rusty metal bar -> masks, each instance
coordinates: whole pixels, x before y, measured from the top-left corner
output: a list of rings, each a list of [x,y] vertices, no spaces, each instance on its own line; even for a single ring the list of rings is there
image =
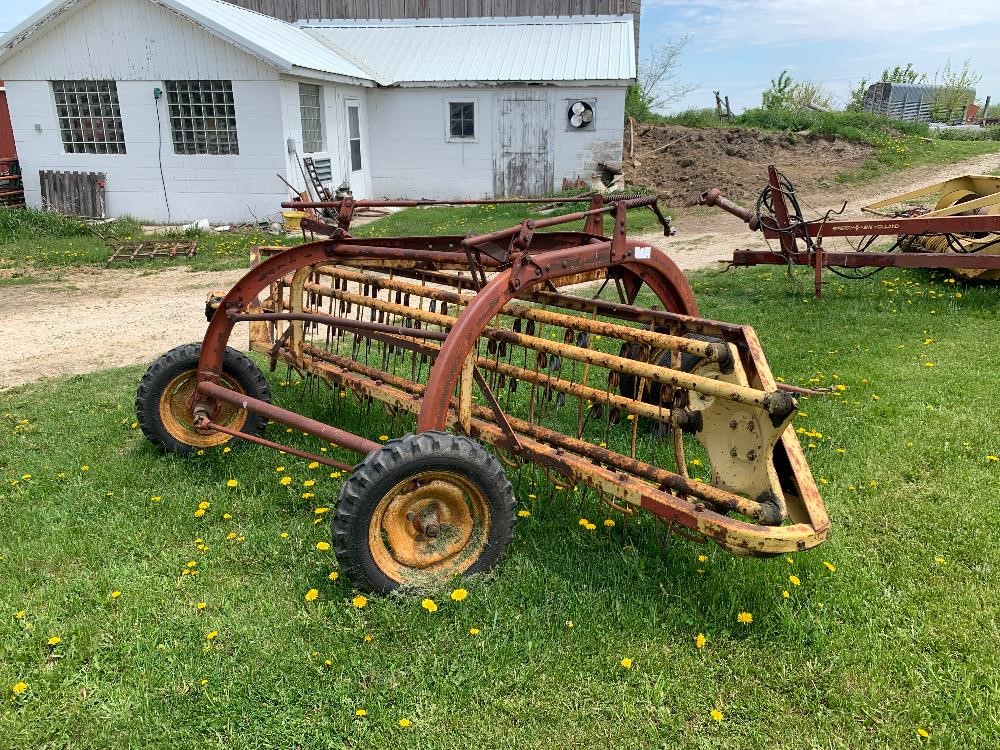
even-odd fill
[[[353,208],[395,207],[404,208],[412,207],[460,205],[492,205],[515,204],[556,204],[589,203],[591,199],[590,195],[573,198],[516,198],[494,199],[466,199],[444,200],[427,199],[405,200],[352,200]],[[286,201],[281,203],[282,208],[322,208],[339,209],[344,201]]]
[[[231,390],[210,381],[198,382],[197,390],[205,395],[217,400],[232,404],[238,407],[322,439],[333,445],[351,450],[362,455],[366,455],[380,448],[380,444],[325,424],[318,421]]]
[[[712,343],[621,325],[604,321],[591,320],[543,309],[511,303],[501,309],[500,314],[554,325],[604,336],[610,336],[635,343],[646,344],[655,348],[676,350],[714,361],[725,359],[729,350],[722,344]],[[376,274],[343,270],[318,269],[320,273],[360,283],[378,284],[380,288],[420,295],[464,306],[472,302],[473,296],[429,287]],[[308,290],[327,295],[331,292],[340,291],[325,285],[307,284]]]
[[[195,421],[195,428],[200,429],[208,429],[223,433],[235,438],[245,440],[289,454],[321,463],[340,470],[353,471],[353,466],[337,461],[333,459],[272,441],[253,435],[244,433],[222,426],[204,418],[200,418]]]
[[[298,313],[271,312],[267,313],[229,313],[229,318],[235,322],[256,321],[295,321],[312,322],[331,326],[344,330],[393,334],[411,338],[444,341],[447,336],[444,332],[369,322],[322,314],[312,313]]]
[[[859,252],[852,251],[834,252],[823,250],[822,267],[842,267],[851,268],[872,267],[939,268],[1000,269],[1000,255],[981,253],[915,253],[911,252],[889,253]],[[733,255],[732,265],[736,266],[769,265],[786,265],[790,262],[797,265],[812,265],[815,260],[812,253],[801,252],[786,256],[767,251],[736,250]]]

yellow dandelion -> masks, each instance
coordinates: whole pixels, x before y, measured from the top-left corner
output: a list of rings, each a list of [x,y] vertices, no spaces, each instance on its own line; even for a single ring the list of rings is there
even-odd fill
[[[467,590],[463,588],[459,588],[451,591],[451,599],[457,602],[460,602],[467,598],[468,594]]]
[[[28,689],[28,684],[22,681],[19,681],[11,686],[11,690],[16,696],[20,696],[24,694]]]
[[[437,612],[438,606],[432,599],[428,598],[424,598],[421,603],[422,608],[431,613]]]
[[[605,519],[603,522],[603,526],[607,527],[608,528],[614,527],[617,523],[612,519]]]
[[[724,714],[718,709],[714,709],[709,713],[712,719],[718,722],[722,722],[724,718]]]
[[[389,436],[387,435],[380,435],[377,440],[384,442],[389,440]]]
[[[697,466],[695,467],[701,466],[703,462],[698,458],[692,458],[689,463],[693,466]]]
[[[737,622],[745,624],[749,624],[753,622],[753,617],[752,613],[743,611],[737,614]]]
[[[279,467],[275,467],[275,471],[279,473],[285,471],[285,467],[283,466],[277,466]]]
[[[597,528],[596,524],[592,523],[587,523],[584,527],[586,530],[591,531],[595,530]]]
[[[201,501],[198,505],[198,509],[205,510],[209,509],[210,507],[210,503],[206,501]]]
[[[412,723],[410,719],[406,718],[401,718],[398,722],[399,726],[403,728],[410,727]]]
[[[313,588],[314,589],[309,589],[305,595],[305,601],[310,602],[315,601],[318,597],[319,593],[318,590]]]
[[[308,464],[308,468],[311,469],[315,469],[319,467],[320,463],[316,461],[313,461]]]
[[[314,514],[319,515],[321,515],[327,513],[330,509],[327,507],[319,507],[315,509],[314,510]]]
[[[212,641],[217,638],[219,634],[217,630],[212,630],[207,633],[205,637],[207,641]]]
[[[517,512],[518,517],[525,518],[532,516],[530,511],[525,509],[522,509]]]
[[[801,583],[800,579],[796,576],[794,575],[790,575],[789,577],[789,581],[795,586],[799,586]]]
[[[234,488],[238,486],[238,481],[235,479],[229,479],[226,484],[227,484],[227,487]]]
[[[924,739],[930,739],[930,733],[926,729],[922,728],[917,728],[917,735]]]
[[[112,599],[116,599],[120,597],[121,595],[121,591],[115,590],[113,591],[112,591],[110,595]]]
[[[620,664],[624,669],[631,669],[634,661],[630,658],[626,657],[621,659]]]
[[[564,626],[567,630],[572,629],[576,626],[572,620],[566,620],[564,624]]]
[[[783,590],[782,595],[783,598],[788,599],[790,596],[790,592],[787,590]]]
[[[368,601],[366,597],[362,595],[357,595],[352,599],[352,603],[354,607],[359,609],[363,608],[367,605]]]
[[[331,581],[335,581],[337,580],[339,576],[339,572],[337,571],[333,571],[328,575],[328,579]]]
[[[588,519],[584,518],[580,518],[578,522],[578,525],[585,527],[590,523]]]
[[[57,636],[51,636],[47,642],[49,646],[55,646],[62,642],[61,637]]]
[[[836,570],[836,566],[832,563],[828,561],[824,561],[823,564],[827,569],[827,570],[831,572],[835,572]]]
[[[331,545],[325,541],[321,541],[316,544],[316,549],[320,551],[330,551]]]
[[[480,634],[480,629],[476,627],[471,627],[469,630],[469,634],[473,636],[476,636]]]
[[[367,716],[367,712],[365,708],[360,708],[355,711],[356,716],[360,717],[364,717]]]
[[[534,494],[528,494],[528,499],[537,499],[537,496]]]
[[[230,520],[232,519],[232,515],[229,513],[224,513],[223,515],[223,519],[226,520]]]
[[[206,609],[207,605],[206,602],[202,601],[203,602],[199,602],[195,605],[198,610],[202,610]]]
[[[702,563],[707,562],[708,558],[707,556],[703,554],[699,554],[697,558],[698,563]]]
[[[695,644],[697,649],[701,649],[705,647],[707,640],[706,636],[702,633],[698,633],[695,640]]]
[[[81,472],[88,472],[90,469],[89,465],[82,465],[80,468]]]
[[[306,480],[303,482],[303,486],[306,487],[311,487],[315,485],[315,480],[309,479],[311,480]]]
[[[282,539],[287,539],[289,535],[288,532],[281,532],[278,536]]]
[[[373,641],[374,636],[371,634],[366,634],[363,639],[365,643],[369,643]]]

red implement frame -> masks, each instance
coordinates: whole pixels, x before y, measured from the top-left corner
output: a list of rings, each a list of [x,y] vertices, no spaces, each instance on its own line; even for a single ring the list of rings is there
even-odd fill
[[[509,229],[465,237],[443,236],[358,239],[348,233],[355,207],[439,205],[441,201],[352,201],[282,204],[289,208],[325,207],[340,217],[339,226],[325,228],[330,237],[281,251],[255,265],[219,302],[202,343],[197,390],[189,405],[196,427],[207,432],[218,428],[215,419],[223,402],[231,404],[363,456],[382,448],[379,444],[292,411],[247,397],[223,385],[223,356],[236,323],[250,322],[254,348],[272,358],[315,372],[348,389],[415,415],[417,432],[448,429],[461,432],[636,508],[641,508],[739,554],[781,554],[813,547],[824,540],[830,523],[794,432],[788,425],[796,408],[791,394],[803,391],[776,383],[752,328],[698,318],[698,307],[684,275],[663,250],[627,239],[626,218],[629,209],[650,208],[670,230],[653,197],[631,197],[608,202],[596,195],[584,211],[521,223]],[[780,481],[781,498],[741,495],[659,467],[503,413],[478,368],[488,366],[477,353],[488,342],[529,347],[583,363],[709,394],[735,411],[711,426],[738,441],[724,452],[756,471],[766,466],[772,488]],[[567,339],[565,343],[494,327],[500,316],[545,317],[568,330],[623,334],[673,349],[678,362],[682,352],[693,352],[709,362],[736,355],[739,377],[717,380],[584,347]],[[327,326],[432,360],[426,384],[411,382],[397,374],[303,344],[272,335],[278,321]],[[368,321],[302,307],[303,295],[320,294],[361,305],[362,294],[348,290],[346,280],[359,284],[377,276],[385,288],[396,289],[396,302],[377,299],[368,306],[388,312],[384,318],[412,316],[409,324]],[[462,308],[456,318],[399,303],[400,295],[415,287],[416,276],[434,285],[420,287],[429,297]],[[619,303],[562,293],[563,285],[613,279],[623,301]],[[597,391],[585,385],[537,374],[538,382],[588,399]],[[607,400],[637,415],[650,415],[657,407],[609,393]],[[765,432],[774,437],[765,455],[734,447]],[[283,283],[297,295],[298,309],[263,295]],[[632,305],[644,284],[659,298],[663,310]],[[583,219],[584,231],[535,231]],[[663,417],[680,429],[689,415],[681,410]],[[724,342],[710,345],[683,336],[703,332]],[[599,315],[649,327],[628,328],[598,320]],[[465,203],[564,203],[570,201],[522,200],[518,201],[469,201]],[[487,405],[472,403],[473,381],[483,394]],[[729,509],[762,521],[755,523],[725,515]],[[546,311],[545,305],[578,312],[577,316]],[[604,215],[614,217],[610,236],[604,234]],[[331,277],[334,286],[320,285],[317,274]],[[253,326],[265,326],[269,333],[255,338]],[[330,463],[330,459],[296,450],[292,452]],[[498,361],[493,372],[517,369]],[[525,380],[533,373],[522,369],[515,377]],[[288,449],[255,437],[257,443]]]
[[[724,198],[717,187],[702,194],[700,204],[717,207],[748,223],[751,229],[760,230],[765,238],[779,240],[780,252],[744,250],[734,250],[732,265],[743,267],[757,265],[811,265],[815,270],[814,279],[815,297],[820,298],[822,291],[822,269],[826,267],[860,268],[865,267],[937,268],[952,269],[1000,269],[1000,255],[983,253],[957,253],[825,251],[822,240],[827,237],[909,236],[990,233],[1000,233],[1000,215],[984,215],[890,218],[866,220],[830,220],[828,215],[822,219],[794,224],[790,220],[787,200],[788,190],[782,185],[775,166],[769,166],[768,172],[770,192],[773,202],[774,218],[759,215]],[[798,242],[807,238],[806,247],[801,249]]]

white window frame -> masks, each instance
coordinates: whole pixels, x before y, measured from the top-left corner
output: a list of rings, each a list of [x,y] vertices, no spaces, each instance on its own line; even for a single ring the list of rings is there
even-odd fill
[[[455,97],[444,100],[444,132],[446,142],[453,143],[477,143],[479,139],[479,102],[477,97]],[[473,136],[469,137],[452,136],[451,131],[451,104],[473,104]]]
[[[325,124],[325,105],[324,86],[320,84],[298,82],[299,110],[302,146],[303,154],[325,154],[327,145],[327,136]],[[318,92],[318,108],[319,142],[320,147],[317,149],[311,149],[307,148],[305,127],[304,122],[302,100],[302,86],[307,86],[314,87]]]
[[[364,142],[362,132],[362,111],[360,99],[344,99],[344,106],[345,127],[347,148],[347,165],[349,173],[352,175],[364,171]],[[350,127],[350,108],[356,108],[358,113],[358,134],[356,138],[351,136]],[[356,170],[353,163],[352,141],[357,140],[359,148],[359,157],[360,165]]]

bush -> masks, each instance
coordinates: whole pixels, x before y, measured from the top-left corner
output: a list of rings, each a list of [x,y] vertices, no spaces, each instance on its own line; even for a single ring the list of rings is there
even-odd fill
[[[0,243],[7,243],[28,237],[69,237],[87,234],[87,229],[81,222],[57,213],[46,212],[31,208],[17,209],[0,207]]]
[[[943,129],[936,132],[937,137],[943,140],[964,141],[1000,141],[1000,126],[981,129]]]
[[[657,119],[657,122],[664,124],[670,124],[688,127],[717,127],[722,125],[723,123],[716,111],[711,108],[706,108],[702,109],[688,109],[673,115],[663,116]]]

